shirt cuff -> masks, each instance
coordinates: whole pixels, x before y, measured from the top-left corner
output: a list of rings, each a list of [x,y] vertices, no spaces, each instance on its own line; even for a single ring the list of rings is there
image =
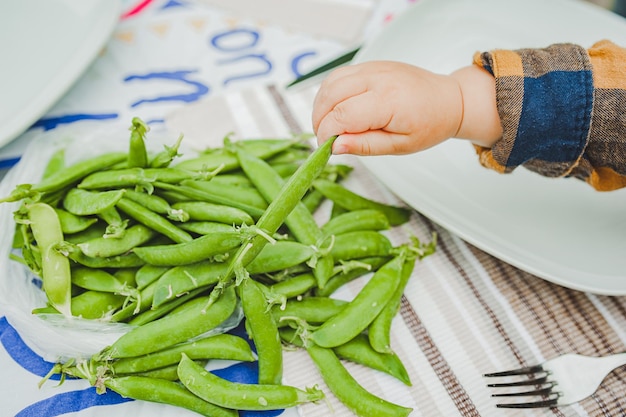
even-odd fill
[[[585,150],[588,141],[592,116],[594,92],[592,68],[588,54],[584,48],[571,44],[556,44],[543,49],[497,50],[475,54],[474,62],[492,74],[496,82],[496,101],[504,135],[491,149],[476,147],[480,161],[485,166],[503,173],[511,172],[520,165],[547,177],[560,177],[569,175],[579,162]]]

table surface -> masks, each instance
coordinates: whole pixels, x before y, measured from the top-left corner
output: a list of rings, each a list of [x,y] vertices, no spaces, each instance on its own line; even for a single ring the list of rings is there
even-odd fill
[[[412,416],[602,416],[626,416],[626,369],[618,369],[608,376],[596,394],[576,405],[556,409],[522,412],[497,410],[482,374],[536,363],[563,353],[574,352],[596,356],[626,351],[626,297],[609,297],[575,291],[554,285],[515,268],[466,243],[415,211],[409,223],[388,233],[393,243],[405,242],[412,235],[426,241],[436,232],[438,236],[437,252],[417,264],[402,301],[401,309],[394,323],[392,346],[408,369],[413,385],[408,387],[383,374],[352,363],[346,366],[362,385],[383,398],[414,408]],[[125,1],[118,26],[100,56],[66,96],[20,139],[26,149],[42,136],[100,127],[140,116],[154,129],[185,133],[185,141],[198,146],[217,142],[229,131],[241,137],[281,137],[310,130],[310,108],[316,87],[285,91],[283,86],[300,74],[354,46],[345,41],[271,24],[216,8],[213,2],[177,0]],[[36,386],[52,365],[23,340],[16,328],[3,316],[0,303],[0,407],[2,416],[38,417],[71,416],[172,416],[195,415],[163,405],[126,400],[112,393],[98,395],[85,381],[73,380],[60,385],[51,380],[40,389]],[[355,156],[336,158],[356,167],[345,185],[367,197],[391,204],[404,204],[382,186]],[[285,351],[285,381],[297,386],[310,386],[316,383],[328,392],[305,351]],[[367,24],[361,30],[365,40],[413,3],[409,0],[380,0],[369,3]],[[351,416],[351,412],[330,395],[328,401],[281,412],[241,414],[249,415]],[[364,283],[357,281],[343,288],[340,296],[350,298]],[[336,0],[344,6],[351,2]]]

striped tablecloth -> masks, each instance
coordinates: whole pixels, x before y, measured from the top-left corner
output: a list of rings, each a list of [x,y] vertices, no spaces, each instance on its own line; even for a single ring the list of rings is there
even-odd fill
[[[539,363],[560,354],[572,352],[596,356],[626,351],[626,297],[609,297],[580,292],[552,284],[503,262],[467,243],[415,211],[409,224],[392,230],[389,235],[394,243],[405,242],[412,234],[426,242],[435,231],[438,236],[437,252],[417,264],[404,296],[401,310],[394,324],[392,346],[407,366],[413,385],[408,387],[383,374],[352,364],[346,364],[359,382],[372,391],[392,401],[414,408],[413,416],[544,416],[626,416],[626,367],[610,374],[594,396],[578,404],[557,409],[521,412],[497,410],[482,374]],[[233,131],[242,136],[274,136],[310,131],[310,108],[315,90],[287,92],[270,85],[199,102],[167,117],[169,127],[177,131],[185,131],[191,140],[216,140],[207,136],[213,132]],[[392,194],[360,163],[358,157],[346,157],[346,162],[356,168],[345,184],[349,188],[378,201],[403,205],[402,201]],[[297,385],[323,384],[306,352],[286,352],[285,379]],[[331,396],[328,404],[303,406],[300,410],[302,416],[348,416],[353,414]],[[350,299],[364,282],[355,281],[337,295]]]
[[[415,211],[409,223],[388,233],[393,242],[405,242],[412,234],[427,242],[435,231],[438,236],[437,252],[417,264],[393,328],[393,347],[406,365],[413,383],[410,388],[382,374],[348,362],[349,369],[364,387],[387,399],[414,408],[412,416],[626,416],[626,369],[613,371],[594,396],[576,405],[557,409],[522,412],[497,410],[482,374],[539,362],[565,352],[602,355],[626,350],[626,297],[597,296],[556,286],[513,267],[473,247]],[[241,137],[284,136],[310,130],[310,115],[313,90],[285,92],[279,87],[308,68],[344,50],[345,45],[260,25],[249,19],[235,19],[216,10],[197,7],[194,2],[182,0],[131,0],[105,51],[72,90],[16,144],[26,144],[43,134],[71,132],[73,128],[93,129],[103,124],[125,121],[136,115],[150,122],[156,132],[162,125],[174,132],[184,131],[187,143],[201,145],[218,141],[229,131]],[[0,417],[52,417],[64,415],[79,417],[160,417],[194,415],[168,406],[126,400],[112,394],[100,396],[83,381],[66,381],[61,387],[51,380],[40,389],[36,385],[52,366],[26,344],[16,329],[4,315],[0,305]],[[355,157],[339,157],[356,168],[346,183],[349,188],[380,201],[402,205]],[[287,351],[285,355],[285,381],[298,386],[323,384],[305,352]],[[329,394],[327,402],[282,412],[281,416],[348,416],[353,415]],[[414,1],[409,0],[379,0],[373,17],[385,22]],[[336,296],[348,298],[363,284],[361,279],[342,289]],[[250,62],[263,65],[250,67]]]

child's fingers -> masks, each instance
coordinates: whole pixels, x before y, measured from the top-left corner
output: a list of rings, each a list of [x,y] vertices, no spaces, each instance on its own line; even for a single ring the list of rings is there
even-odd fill
[[[333,72],[328,78],[324,80],[314,100],[312,117],[313,128],[316,132],[322,119],[339,103],[344,101],[349,98],[363,93],[368,90],[368,84],[367,79],[359,76],[353,76],[357,70],[351,67],[349,72],[347,68],[341,68],[341,74],[337,75]]]
[[[358,133],[370,130],[376,130],[383,129],[388,126],[393,116],[391,106],[380,106],[381,98],[375,91],[368,91],[363,93],[350,97],[338,103],[323,116],[318,125],[316,132],[319,142],[322,143],[330,137],[334,135],[340,135],[346,133]]]
[[[333,154],[348,154],[369,156],[372,155],[394,155],[407,154],[413,152],[411,139],[408,135],[391,133],[381,130],[371,130],[366,132],[353,134],[343,134],[336,139],[333,145]]]

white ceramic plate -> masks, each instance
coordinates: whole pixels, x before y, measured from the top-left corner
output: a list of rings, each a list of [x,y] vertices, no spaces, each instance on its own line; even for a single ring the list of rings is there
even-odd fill
[[[467,241],[498,258],[546,280],[574,289],[608,295],[626,295],[626,190],[603,193],[593,191],[588,185],[574,179],[548,179],[521,168],[509,175],[501,175],[481,167],[470,144],[459,140],[451,140],[435,148],[413,155],[363,158],[364,163],[385,184],[409,205]],[[587,47],[604,37],[626,46],[626,20],[603,9],[573,0],[528,0],[512,2],[499,0],[421,0],[364,47],[355,58],[356,62],[385,59],[407,62],[438,72],[446,73],[470,63],[474,52],[498,48],[544,47],[557,42],[575,42]]]
[[[26,130],[54,104],[71,86],[93,60],[108,38],[119,16],[120,4],[118,0],[21,0],[0,2],[0,55],[2,63],[0,67],[0,146],[7,144]]]

